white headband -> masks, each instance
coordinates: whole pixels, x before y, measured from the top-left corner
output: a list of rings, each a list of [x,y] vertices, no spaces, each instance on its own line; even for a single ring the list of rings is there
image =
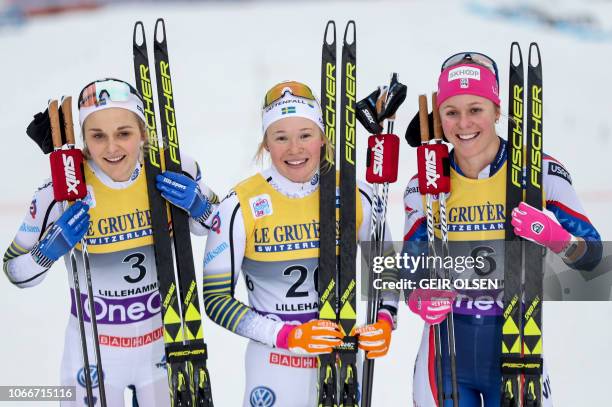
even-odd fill
[[[97,111],[112,108],[122,108],[134,112],[142,121],[146,123],[144,112],[143,102],[134,94],[130,93],[127,101],[113,101],[109,98],[104,98],[98,102],[101,104],[80,108],[79,111],[79,118],[80,126],[82,127],[84,122],[89,115]]]
[[[323,133],[325,132],[322,116],[321,109],[317,101],[294,96],[289,93],[285,93],[282,97],[263,109],[262,114],[262,129],[264,134],[270,125],[279,120],[289,117],[300,117],[308,119],[312,121],[320,128]]]

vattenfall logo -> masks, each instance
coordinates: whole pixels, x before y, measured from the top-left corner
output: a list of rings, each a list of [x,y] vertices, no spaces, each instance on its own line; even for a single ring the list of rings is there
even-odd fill
[[[310,103],[305,100],[297,98],[291,98],[293,99],[285,100],[280,100],[276,102],[265,108],[265,114],[273,109],[274,109],[283,105],[290,104],[295,104],[293,105],[301,104],[306,105],[314,109],[314,105]]]

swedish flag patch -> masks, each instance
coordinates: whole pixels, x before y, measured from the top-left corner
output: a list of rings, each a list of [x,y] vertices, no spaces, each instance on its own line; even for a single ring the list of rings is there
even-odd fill
[[[286,114],[296,113],[296,109],[294,106],[290,106],[288,107],[283,107],[281,110],[281,114],[285,115]]]

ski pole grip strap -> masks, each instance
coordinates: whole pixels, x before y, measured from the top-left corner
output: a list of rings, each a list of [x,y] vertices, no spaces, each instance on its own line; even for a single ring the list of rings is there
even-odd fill
[[[543,368],[543,359],[538,356],[501,356],[501,371],[503,375],[510,374],[527,374],[538,375],[542,374]]]
[[[59,202],[64,201],[72,201],[85,198],[87,191],[83,169],[83,156],[81,150],[77,149],[68,149],[66,150],[60,149],[50,153],[50,158],[51,172],[53,184],[54,199]]]
[[[399,149],[399,137],[393,134],[379,134],[368,137],[368,148],[366,158],[366,181],[373,184],[392,183],[397,181],[398,171]]]
[[[423,144],[417,148],[418,178],[419,190],[422,195],[429,194],[437,194],[450,192],[450,165],[448,147],[442,143],[437,143],[433,144]]]
[[[166,344],[167,363],[179,363],[186,362],[203,361],[207,360],[207,349],[206,344],[202,342],[203,343],[187,344],[178,343]]]

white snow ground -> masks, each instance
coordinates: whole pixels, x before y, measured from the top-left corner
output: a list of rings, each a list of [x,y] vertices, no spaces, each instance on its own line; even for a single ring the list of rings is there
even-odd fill
[[[160,16],[166,19],[182,147],[201,162],[207,182],[221,194],[258,168],[251,161],[260,137],[259,109],[263,93],[272,83],[289,78],[305,81],[318,90],[321,39],[327,19],[337,19],[340,40],[345,20],[352,18],[357,21],[359,99],[387,80],[394,69],[409,89],[408,100],[401,109],[395,126],[401,137],[416,108],[416,95],[433,91],[440,62],[450,54],[464,50],[479,50],[499,61],[504,101],[510,41],[519,40],[525,53],[530,40],[539,42],[543,56],[545,95],[545,150],[566,164],[589,216],[606,240],[612,239],[612,220],[608,210],[612,201],[608,160],[612,151],[609,77],[612,48],[611,42],[589,42],[548,28],[494,20],[488,21],[467,12],[463,2],[350,2],[330,1],[288,5],[280,2],[109,7],[96,12],[35,19],[23,27],[0,30],[0,71],[3,100],[0,106],[0,120],[5,151],[0,162],[0,173],[8,181],[0,200],[0,247],[7,247],[28,208],[33,191],[48,174],[48,162],[24,133],[32,114],[41,109],[50,97],[76,93],[94,78],[110,76],[132,79],[131,40],[133,23],[141,18],[146,24],[150,39],[155,19]],[[40,286],[19,290],[0,277],[0,323],[2,327],[0,385],[57,385],[68,304],[65,267],[56,264]],[[545,303],[546,357],[556,406],[609,406],[609,379],[612,303]],[[420,338],[422,323],[402,307],[390,354],[376,364],[374,405],[411,405],[412,365]],[[204,320],[215,403],[221,407],[241,405],[244,379],[242,356],[247,341],[220,329],[208,319]],[[392,233],[401,240],[403,226],[402,191],[415,169],[414,152],[402,143],[400,180],[392,188],[390,215]],[[550,7],[585,7],[603,21],[612,19],[612,3],[575,3],[546,2]],[[195,256],[199,274],[204,245],[203,239],[195,239]],[[363,164],[365,132],[360,129],[359,162]],[[245,299],[241,282],[238,295]]]

